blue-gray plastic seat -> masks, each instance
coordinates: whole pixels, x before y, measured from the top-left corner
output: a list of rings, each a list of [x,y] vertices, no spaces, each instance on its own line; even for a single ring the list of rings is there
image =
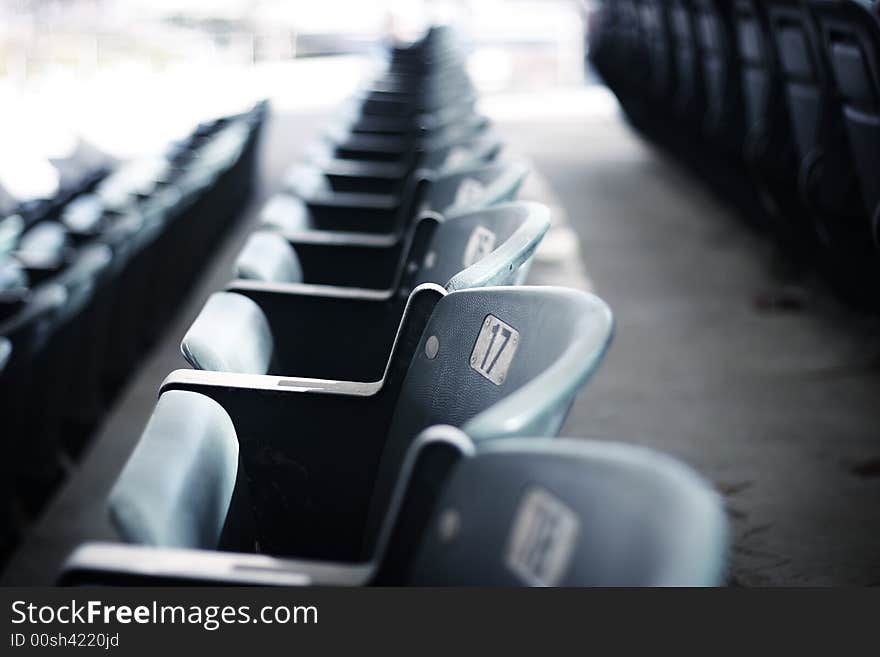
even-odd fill
[[[238,445],[232,421],[217,403],[202,395],[182,391],[161,396],[142,438],[129,459],[109,497],[111,519],[124,541],[154,546],[213,548],[217,546],[235,485],[235,475],[238,465]],[[174,462],[174,467],[168,468],[169,455]]]
[[[720,496],[696,472],[667,456],[641,447],[617,443],[563,439],[515,439],[472,444],[466,435],[445,426],[426,430],[406,469],[408,481],[399,482],[396,494],[402,501],[391,506],[398,515],[390,531],[377,577],[382,584],[430,586],[712,586],[722,584],[728,547],[727,521]]]
[[[265,374],[269,372],[274,352],[274,340],[268,321],[258,305],[246,297],[238,294],[214,293],[207,301],[181,343],[181,353],[195,367],[206,370],[258,374]]]
[[[33,500],[33,505],[39,506],[64,473],[64,422],[76,412],[87,392],[95,392],[90,387],[98,385],[97,378],[92,376],[96,364],[87,358],[89,341],[96,339],[94,327],[97,314],[96,293],[110,271],[112,257],[108,246],[92,242],[76,251],[71,262],[52,278],[48,286],[56,286],[64,290],[64,302],[55,308],[29,354],[27,366],[33,383],[21,410],[24,415],[24,430],[28,438],[17,447],[17,459],[26,496]]]
[[[427,145],[404,162],[365,162],[336,159],[318,149],[308,151],[309,161],[295,165],[284,175],[283,190],[310,203],[319,202],[323,199],[331,200],[334,193],[355,192],[384,195],[403,193],[409,180],[419,169],[440,174],[460,168],[467,168],[493,161],[502,150],[502,143],[498,138],[488,134],[473,135],[465,134],[454,139],[448,139],[440,143]]]
[[[533,203],[513,202],[486,206],[468,211],[446,215],[430,212],[423,212],[402,236],[389,244],[383,241],[354,244],[291,244],[287,237],[272,231],[255,231],[245,244],[235,263],[236,279],[276,283],[299,283],[380,290],[396,290],[412,284],[411,280],[444,284],[464,267],[470,266],[504,242],[517,230],[529,240],[541,237],[546,229],[541,230],[541,223],[548,224],[548,211]]]
[[[477,97],[466,76],[459,72],[446,72],[428,78],[419,90],[409,92],[391,88],[377,88],[360,90],[351,98],[344,109],[343,120],[335,122],[323,135],[327,142],[335,146],[338,154],[347,158],[379,159],[392,158],[413,145],[431,128],[440,128],[458,123],[465,117],[459,116],[457,120],[420,121],[427,116],[432,117],[453,111],[463,105],[471,109]]]
[[[19,215],[10,215],[0,220],[0,255],[8,254],[13,251],[24,229],[24,219]]]
[[[39,271],[56,271],[62,266],[66,256],[69,243],[69,238],[66,228],[61,224],[49,221],[43,221],[25,232],[19,240],[15,253],[16,257],[28,268]]]
[[[728,529],[721,499],[696,472],[667,456],[635,445],[580,440],[519,438],[476,444],[464,433],[449,426],[434,426],[421,433],[406,458],[380,535],[369,558],[361,564],[307,562],[244,554],[220,554],[203,550],[159,550],[142,547],[95,544],[83,546],[67,561],[64,578],[68,584],[105,584],[210,583],[273,585],[536,586],[715,586],[723,582],[728,550]]]
[[[177,390],[197,392],[216,400],[230,416],[238,437],[257,543],[268,553],[317,558],[356,559],[373,538],[383,518],[368,509],[386,509],[398,470],[413,439],[422,430],[437,423],[459,426],[475,441],[529,435],[556,435],[575,395],[600,362],[612,334],[611,312],[598,297],[562,288],[512,286],[463,290],[443,295],[439,288],[424,290],[402,324],[383,378],[371,383],[183,370],[171,374],[163,386],[163,394]]]
[[[4,337],[0,337],[0,374],[1,376],[10,358],[12,351],[12,345],[10,341]]]
[[[235,276],[240,279],[270,281],[292,283],[302,282],[303,275],[299,260],[294,249],[288,241],[274,231],[258,230],[250,235],[236,260],[235,267]]]
[[[60,220],[70,233],[76,235],[91,236],[100,232],[105,212],[104,204],[96,194],[82,194],[71,201],[62,209]]]
[[[394,135],[423,134],[456,124],[476,114],[475,103],[476,99],[473,94],[469,94],[445,106],[429,112],[415,113],[401,117],[363,116],[360,111],[363,101],[363,94],[356,94],[340,106],[334,118],[335,132],[344,131],[350,133],[381,134]]]
[[[383,269],[392,272],[384,290],[349,289],[285,282],[234,281],[227,292],[213,294],[183,339],[182,350],[189,363],[199,369],[262,374],[271,373],[350,380],[375,380],[380,379],[412,290],[423,284],[442,284],[447,291],[523,282],[535,250],[549,227],[549,210],[540,204],[520,202],[501,205],[443,220],[437,216],[426,216],[421,220],[405,254],[377,247],[362,255],[373,276]],[[263,255],[269,245],[253,245],[253,236],[238,260],[238,274],[268,266],[290,254],[282,237],[275,235],[259,235],[266,242],[274,241],[277,258]],[[354,280],[370,275],[353,273]],[[322,347],[333,344],[334,348],[325,353]],[[299,269],[292,263],[286,270]]]
[[[513,161],[485,164],[448,171],[441,175],[428,172],[419,173],[399,196],[355,193],[336,193],[319,203],[311,203],[290,194],[277,194],[269,199],[261,213],[261,225],[281,232],[292,242],[339,244],[344,243],[393,243],[399,239],[409,224],[423,212],[432,211],[451,216],[513,199],[527,175],[528,167],[524,162]]]
[[[42,285],[18,298],[8,314],[0,319],[0,336],[7,340],[11,349],[7,352],[5,365],[0,376],[0,413],[4,419],[3,430],[6,452],[3,460],[7,467],[8,487],[17,491],[17,479],[28,466],[34,466],[33,460],[26,462],[33,452],[45,447],[43,440],[43,423],[48,413],[44,404],[50,389],[55,385],[58,374],[35,366],[35,362],[45,351],[57,326],[57,318],[67,301],[67,292],[63,286],[49,283]],[[38,455],[37,463],[57,463],[50,450]],[[39,423],[35,424],[34,407],[40,408]],[[1,527],[0,532],[9,531],[11,527]]]
[[[19,260],[11,256],[0,255],[0,321],[15,313],[25,301],[28,291],[29,279],[26,271]]]
[[[254,526],[251,544],[270,554],[357,562],[370,557],[381,540],[381,528],[408,451],[421,431],[438,423],[459,426],[476,443],[537,434],[556,435],[577,392],[597,367],[612,336],[610,309],[596,296],[563,288],[507,287],[454,292],[438,300],[426,325],[408,327],[400,337],[383,381],[368,385],[310,379],[295,379],[185,371],[173,373],[162,387],[161,399],[139,447],[116,486],[128,502],[124,513],[111,510],[123,537],[157,536],[165,546],[204,548],[203,537],[221,536],[217,548],[223,549],[229,526]],[[248,516],[248,523],[228,514],[220,523],[216,502],[227,498],[228,481],[240,481],[229,508]],[[191,497],[192,487],[206,487],[222,481],[221,490]],[[239,443],[238,461],[229,447],[229,420]],[[180,458],[173,441],[186,441],[183,452],[208,456]],[[475,350],[488,347],[488,362],[481,362]],[[193,476],[202,467],[218,469],[209,475]],[[172,537],[154,528],[178,528]],[[200,448],[219,440],[225,448]],[[244,495],[245,505],[234,503]],[[193,502],[208,508],[196,510]]]
[[[880,167],[880,6],[872,0],[810,0],[807,5],[818,23],[821,46],[828,61],[834,93],[840,98],[842,118],[868,215],[872,219],[875,242],[880,240],[880,183],[877,172]]]

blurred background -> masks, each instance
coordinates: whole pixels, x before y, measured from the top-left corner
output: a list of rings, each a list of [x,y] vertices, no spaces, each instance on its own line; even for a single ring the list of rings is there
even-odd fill
[[[581,85],[583,78],[583,33],[579,3],[563,0],[447,0],[439,2],[404,0],[365,3],[354,0],[297,1],[285,0],[6,0],[0,6],[0,213],[20,200],[51,196],[68,169],[73,176],[74,163],[94,164],[154,153],[207,118],[239,111],[266,97],[278,112],[314,109],[337,103],[371,72],[371,58],[388,38],[415,39],[429,21],[456,24],[472,53],[470,71],[483,93]]]

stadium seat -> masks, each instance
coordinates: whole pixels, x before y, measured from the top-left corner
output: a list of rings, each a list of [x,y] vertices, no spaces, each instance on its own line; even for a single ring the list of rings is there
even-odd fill
[[[232,497],[238,466],[238,445],[233,425],[229,417],[217,403],[198,393],[180,391],[162,395],[138,445],[119,477],[119,482],[111,493],[110,508],[115,523],[129,542],[172,547],[192,547],[211,549],[217,547]],[[167,468],[170,454],[175,464],[173,468]]]
[[[460,213],[439,214],[435,212],[424,212],[396,240],[362,240],[338,243],[329,239],[324,242],[296,242],[294,246],[282,234],[266,231],[256,231],[246,243],[235,263],[237,278],[272,282],[301,283],[398,291],[404,282],[405,274],[413,274],[418,267],[427,275],[418,278],[443,284],[464,266],[473,264],[475,254],[481,253],[490,242],[495,245],[500,234],[507,235],[521,222],[531,216],[545,216],[546,212],[533,203],[501,203],[503,209],[492,213],[492,205]],[[455,240],[434,247],[430,243],[447,235],[458,235]],[[440,248],[454,249],[450,254],[439,253],[441,261],[435,262]],[[429,250],[434,252],[427,262],[421,260],[429,255]],[[469,246],[473,252],[466,253]]]
[[[433,426],[422,433],[409,451],[378,540],[362,563],[352,564],[286,559],[260,555],[114,544],[90,544],[79,548],[67,561],[61,582],[70,585],[232,584],[314,586],[362,585],[445,586],[710,586],[722,583],[728,549],[727,524],[719,497],[698,475],[673,459],[643,448],[606,442],[517,438],[476,444],[465,433],[448,426]]]
[[[0,337],[0,376],[2,376],[3,371],[5,368],[7,363],[10,359],[12,348],[10,341],[6,338]]]
[[[699,55],[698,30],[691,0],[666,0],[672,26],[671,34],[675,59],[677,84],[675,97],[672,108],[679,119],[698,121],[694,124],[698,129],[702,124],[706,111],[706,93]]]
[[[402,192],[408,179],[420,169],[441,173],[460,168],[471,167],[494,160],[502,147],[502,142],[481,127],[479,130],[461,130],[451,135],[446,134],[427,140],[403,162],[376,162],[352,160],[334,158],[328,148],[312,148],[308,155],[308,161],[295,166],[285,175],[284,190],[309,201],[320,194],[335,192],[352,192],[382,194],[398,194]]]
[[[238,437],[251,500],[259,500],[256,521],[259,542],[267,552],[289,554],[350,553],[366,519],[366,498],[378,476],[376,494],[380,500],[389,494],[390,483],[378,469],[379,456],[385,449],[384,468],[395,468],[409,440],[425,427],[435,423],[466,424],[473,437],[556,433],[575,392],[597,365],[611,335],[611,315],[604,303],[591,295],[559,288],[504,287],[457,291],[444,296],[439,288],[415,295],[381,380],[365,383],[185,370],[171,373],[161,390],[190,390],[214,398],[232,418]],[[341,448],[354,425],[360,434],[354,445]],[[295,426],[296,439],[276,429]],[[302,531],[286,531],[301,522]]]
[[[253,167],[253,145],[266,107],[258,105],[253,111],[194,132],[189,147],[170,156],[129,162],[105,178],[105,170],[93,170],[60,188],[53,198],[19,204],[15,213],[0,220],[0,339],[4,363],[0,373],[0,403],[7,449],[2,472],[4,502],[0,511],[0,558],[6,555],[24,526],[31,522],[84,446],[101,415],[144,352],[144,343],[161,328],[153,324],[168,312],[176,295],[183,295],[205,252],[189,255],[179,249],[197,245],[207,250],[214,247],[205,238],[209,228],[216,240],[244,201]],[[191,194],[184,199],[176,185],[195,169],[200,173]],[[201,213],[213,207],[225,210],[206,217]]]
[[[872,269],[871,263],[877,258],[873,250],[870,223],[867,218],[850,151],[839,97],[834,92],[816,25],[805,5],[795,0],[769,0],[766,4],[772,33],[780,60],[795,143],[799,160],[799,188],[812,217],[832,270],[848,279],[856,287],[863,286]]]
[[[133,364],[143,352],[144,345],[153,341],[183,298],[208,255],[242,206],[247,188],[247,181],[252,175],[241,160],[253,146],[253,137],[260,123],[250,124],[250,138],[236,127],[237,121],[207,125],[194,132],[186,142],[171,149],[169,153],[171,168],[168,176],[153,185],[152,192],[117,204],[125,210],[116,210],[98,239],[112,248],[118,278],[112,296],[110,318],[106,332],[107,349],[102,359],[105,365],[108,391],[114,391],[130,373]],[[215,137],[224,139],[219,148],[203,157],[200,153],[212,144]],[[233,196],[225,198],[217,196],[220,187],[231,189]],[[223,133],[224,124],[234,131]]]
[[[11,347],[6,364],[0,376],[0,410],[4,419],[3,434],[7,451],[4,461],[8,461],[10,476],[13,481],[23,475],[24,465],[34,466],[33,458],[34,442],[44,445],[40,440],[43,435],[35,435],[31,426],[34,406],[42,400],[48,385],[53,382],[53,375],[34,368],[34,359],[41,355],[56,324],[56,317],[67,301],[67,291],[63,286],[49,283],[27,292],[13,301],[14,310],[0,321],[0,333]],[[48,466],[57,465],[55,452],[43,455]],[[36,455],[37,464],[42,460]]]
[[[20,261],[13,257],[0,255],[0,322],[19,310],[28,293],[28,278],[27,273]]]
[[[416,113],[401,117],[363,116],[360,111],[362,98],[357,96],[344,103],[337,114],[334,125],[340,130],[356,133],[413,136],[423,135],[454,124],[470,116],[475,114],[475,95],[468,94],[456,99],[444,107],[432,112]]]
[[[253,512],[254,538],[264,553],[357,562],[374,546],[406,454],[417,434],[433,424],[457,425],[477,442],[534,434],[556,435],[576,393],[596,368],[611,338],[612,318],[607,306],[595,296],[560,288],[509,287],[454,292],[438,301],[426,326],[416,327],[398,343],[384,380],[371,384],[295,379],[228,375],[186,371],[172,374],[163,386],[161,401],[136,453],[112,492],[110,503],[120,534],[129,541],[141,536],[163,536],[148,527],[175,527],[178,521],[161,515],[179,512],[181,523],[198,526],[168,538],[177,547],[205,547],[198,537],[221,535],[219,549],[228,538],[218,526],[215,500],[228,498],[228,482],[237,478],[230,465],[241,464],[240,483],[228,504],[236,509],[236,495],[247,494],[251,501],[238,512]],[[227,469],[202,478],[201,495],[190,499],[211,511],[191,512],[178,496],[188,493],[172,483],[190,481],[193,465]],[[191,423],[195,447],[188,452],[209,455],[204,458],[178,458],[167,448],[168,440],[180,439],[181,422]],[[231,447],[230,421],[240,450],[237,462]],[[210,483],[220,481],[223,494],[206,491]],[[121,510],[114,507],[117,499],[127,500]],[[225,517],[226,527],[242,519]],[[171,498],[158,503],[154,495],[167,495]],[[174,438],[151,433],[173,431]],[[155,418],[167,414],[170,424]]]
[[[500,162],[455,170],[441,175],[425,174],[412,179],[400,197],[371,194],[338,193],[329,196],[320,203],[308,203],[294,196],[281,194],[271,197],[261,212],[261,225],[277,230],[298,246],[307,242],[312,249],[341,244],[392,244],[398,241],[407,228],[424,211],[434,211],[450,216],[513,199],[529,171],[527,165],[521,162]],[[300,253],[305,268],[305,253]]]
[[[18,243],[15,253],[16,258],[26,267],[32,280],[41,281],[55,274],[62,268],[69,255],[69,237],[65,228],[56,222],[44,221],[29,229],[23,234]]]
[[[52,279],[52,284],[62,287],[66,293],[64,303],[56,308],[31,352],[27,366],[31,382],[30,390],[24,405],[23,430],[27,438],[19,446],[16,459],[21,471],[21,493],[32,508],[38,508],[63,474],[63,428],[65,419],[79,406],[73,400],[81,400],[87,386],[96,382],[91,370],[94,364],[83,361],[83,346],[94,328],[95,294],[108,270],[112,257],[106,245],[88,245],[78,251],[74,260]]]
[[[0,256],[10,253],[16,246],[25,227],[23,218],[19,215],[10,215],[0,219]]]
[[[665,6],[665,0],[640,0],[638,7],[641,32],[644,38],[644,47],[647,54],[646,63],[650,72],[650,84],[647,90],[653,100],[666,104],[671,103],[675,90],[676,80],[673,54],[670,18]],[[667,113],[663,105],[654,106],[654,112],[661,115]]]
[[[15,500],[14,468],[10,458],[4,458],[0,464],[0,560],[4,559],[15,545],[19,528],[19,523],[16,517]],[[0,394],[5,394],[4,373],[12,357],[12,343],[6,337],[0,337]],[[0,409],[5,411],[6,403],[0,403]],[[17,437],[10,432],[13,440]]]
[[[236,260],[235,267],[235,277],[242,279],[294,283],[303,281],[302,269],[294,249],[286,239],[274,231],[264,230],[258,230],[250,235]]]
[[[489,121],[483,116],[473,114],[450,125],[439,125],[434,129],[417,131],[413,134],[391,134],[352,132],[344,125],[331,125],[323,134],[324,147],[314,150],[312,158],[319,156],[370,163],[405,163],[432,141],[437,142],[450,139],[460,135],[475,134],[486,129]]]
[[[467,214],[438,223],[433,217],[423,218],[403,257],[396,249],[372,249],[375,255],[365,254],[363,264],[388,271],[384,290],[348,289],[330,286],[234,281],[228,288],[231,292],[213,294],[183,339],[181,348],[189,363],[199,369],[265,374],[269,373],[334,379],[371,381],[381,378],[407,304],[410,291],[431,283],[444,286],[447,291],[522,282],[534,252],[549,227],[549,210],[536,203],[511,203]],[[262,255],[252,240],[239,259],[240,271],[243,257],[253,262],[253,267],[281,259]],[[335,345],[329,353],[314,348],[317,343]],[[279,251],[288,245],[275,235],[275,246]],[[230,369],[231,364],[248,365],[245,369]],[[351,282],[357,284],[358,272],[353,272]],[[254,234],[263,241],[274,236]]]
[[[875,240],[877,240],[880,221],[880,101],[880,11],[876,2],[865,0],[811,0],[809,6],[818,20],[821,42],[830,65],[835,90],[842,104],[843,120],[864,200],[866,212],[872,219]]]
[[[813,248],[814,230],[798,189],[798,160],[779,60],[772,36],[764,3],[757,0],[735,0],[734,10],[745,112],[745,135],[744,158],[762,197],[774,234],[785,246],[793,247],[795,255],[810,257]]]
[[[701,63],[706,97],[706,113],[702,128],[710,142],[734,162],[738,163],[742,156],[744,141],[744,112],[737,46],[731,3],[727,0],[692,0],[698,47],[698,57]]]
[[[105,216],[105,208],[103,202],[96,194],[83,194],[74,199],[64,207],[61,213],[60,220],[70,234],[80,239],[94,237],[100,233]]]
[[[722,582],[727,550],[727,523],[720,498],[697,474],[667,456],[630,445],[579,440],[516,439],[473,444],[464,433],[448,427],[436,427],[425,432],[411,457],[407,480],[401,483],[396,519],[387,525],[389,534],[374,581],[383,585],[442,586],[714,586]]]

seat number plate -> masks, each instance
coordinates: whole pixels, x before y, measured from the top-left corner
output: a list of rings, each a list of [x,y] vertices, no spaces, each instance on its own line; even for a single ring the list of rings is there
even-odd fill
[[[459,184],[454,201],[454,206],[463,205],[472,203],[481,197],[485,192],[485,187],[478,179],[466,178]]]
[[[473,231],[470,236],[465,249],[463,259],[463,266],[466,268],[480,261],[494,249],[496,238],[495,233],[488,229],[482,226],[477,226]]]
[[[555,586],[563,578],[573,555],[579,529],[579,521],[576,515],[560,500],[542,488],[532,487],[525,494],[518,509],[507,545],[506,565],[526,583],[533,586]]]
[[[470,358],[470,367],[496,385],[500,385],[504,382],[516,351],[519,340],[519,332],[511,326],[491,314],[486,316],[479,333]]]

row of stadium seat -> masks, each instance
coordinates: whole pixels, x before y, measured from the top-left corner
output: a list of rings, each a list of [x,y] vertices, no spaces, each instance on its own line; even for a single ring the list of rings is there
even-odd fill
[[[109,514],[124,543],[85,544],[68,559],[60,582],[79,585],[202,583],[281,585],[449,584],[529,585],[714,584],[721,579],[726,545],[726,521],[717,495],[689,469],[667,458],[637,447],[549,438],[558,434],[578,391],[599,366],[613,333],[612,312],[599,297],[571,289],[520,285],[551,220],[544,205],[513,200],[528,170],[524,163],[499,158],[501,144],[474,109],[474,94],[451,34],[435,28],[420,43],[391,50],[387,69],[344,112],[343,118],[285,179],[285,189],[266,203],[258,226],[236,260],[236,279],[209,299],[180,345],[192,369],[174,371],[164,381],[154,413],[108,498]]]
[[[61,176],[54,194],[47,198],[16,199],[0,188],[0,217],[6,219],[12,216],[18,216],[17,220],[8,224],[5,220],[0,225],[0,243],[3,243],[15,234],[13,223],[23,222],[24,226],[30,226],[44,220],[56,220],[65,206],[79,195],[90,192],[110,172],[110,165],[103,162],[103,155],[101,163],[72,160],[64,165],[65,175]]]
[[[775,233],[800,259],[817,264],[849,299],[874,306],[877,302],[878,260],[876,248],[880,226],[880,57],[880,5],[870,0],[604,0],[590,25],[590,57],[637,127],[687,157],[722,190]]]
[[[0,220],[0,410],[3,419],[4,457],[2,461],[2,534],[0,554],[6,554],[61,480],[102,415],[144,351],[166,323],[219,238],[239,212],[249,192],[253,175],[255,140],[266,110],[262,103],[249,112],[199,126],[188,138],[171,146],[161,158],[131,161],[60,201],[41,203]]]

